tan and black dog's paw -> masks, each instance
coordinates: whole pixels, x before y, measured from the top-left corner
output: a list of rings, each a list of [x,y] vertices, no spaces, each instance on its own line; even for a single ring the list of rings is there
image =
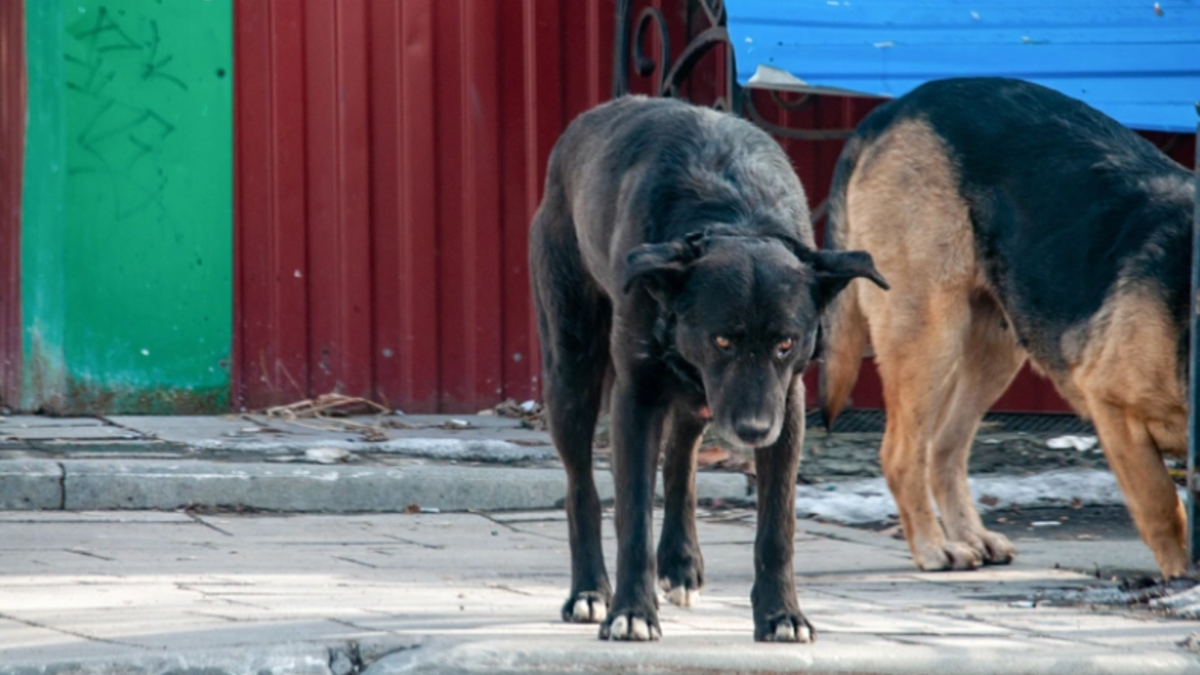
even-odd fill
[[[1006,565],[1012,563],[1016,555],[1016,548],[1007,537],[1002,534],[986,530],[977,533],[979,544],[975,547],[980,551],[984,565]]]
[[[924,571],[961,571],[977,569],[983,562],[982,556],[980,552],[966,543],[954,541],[944,541],[921,546],[914,550],[914,561],[918,568]]]

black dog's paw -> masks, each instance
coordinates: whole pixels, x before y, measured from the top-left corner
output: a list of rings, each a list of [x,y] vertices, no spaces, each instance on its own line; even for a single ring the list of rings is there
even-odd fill
[[[787,642],[810,643],[816,640],[815,630],[799,610],[781,610],[764,616],[755,615],[755,640],[761,642]]]
[[[688,582],[680,583],[676,582],[669,578],[663,577],[658,581],[668,602],[680,607],[687,608],[691,608],[698,604],[700,596],[700,588]]]
[[[645,606],[640,608],[630,607],[615,609],[605,621],[601,623],[599,638],[603,640],[647,641],[660,640],[662,635],[656,612],[651,606]]]
[[[597,591],[584,591],[571,594],[562,609],[562,615],[563,621],[571,623],[600,623],[608,616],[609,594]]]
[[[668,601],[675,605],[686,608],[695,606],[698,602],[704,583],[703,561],[699,554],[682,553],[664,554],[660,552],[658,560],[658,569],[660,574],[659,583]]]

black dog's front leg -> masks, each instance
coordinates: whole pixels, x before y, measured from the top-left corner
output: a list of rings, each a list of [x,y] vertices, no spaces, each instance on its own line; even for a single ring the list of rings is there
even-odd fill
[[[692,607],[697,601],[704,582],[704,565],[696,530],[696,516],[697,498],[695,488],[698,448],[707,423],[698,413],[705,400],[694,401],[675,401],[664,426],[663,461],[662,469],[665,507],[657,553],[657,569],[660,585],[671,603],[684,607]]]
[[[755,625],[755,641],[810,642],[815,639],[815,632],[800,610],[794,582],[793,557],[796,481],[804,430],[803,403],[803,386],[797,378],[790,390],[784,427],[778,441],[772,446],[755,451],[758,497],[758,521],[755,548],[755,580],[751,595]]]
[[[617,564],[617,586],[611,609],[600,630],[600,639],[629,640],[656,640],[662,636],[657,616],[657,597],[655,591],[655,564],[652,547],[652,511],[658,450],[662,432],[663,410],[660,396],[650,392],[646,382],[630,376],[618,376],[610,401],[615,491],[615,522],[618,545]]]

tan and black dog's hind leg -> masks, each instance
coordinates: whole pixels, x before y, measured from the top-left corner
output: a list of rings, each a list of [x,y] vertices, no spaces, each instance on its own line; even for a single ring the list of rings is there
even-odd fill
[[[944,420],[933,441],[929,471],[932,490],[938,505],[945,537],[952,541],[965,543],[978,553],[985,564],[1008,564],[1015,558],[1016,549],[1004,535],[986,530],[978,514],[968,483],[968,460],[973,441],[983,415],[1006,389],[1026,359],[1025,353],[1017,345],[1014,333],[996,302],[988,293],[980,291],[970,299],[970,324],[965,345],[954,378],[954,387]]]
[[[881,447],[881,465],[890,490],[897,504],[903,530],[917,566],[923,570],[972,569],[980,565],[984,558],[968,543],[949,540],[945,537],[930,498],[930,479],[939,477],[932,471],[934,442],[952,404],[960,375],[969,320],[965,299],[959,294],[931,286],[923,293],[899,299],[903,304],[900,312],[868,308],[877,366],[883,383],[887,423]],[[893,285],[893,292],[905,288],[899,283]]]
[[[683,607],[691,607],[697,603],[704,583],[704,566],[696,529],[696,502],[695,479],[699,446],[706,423],[695,410],[678,404],[668,413],[663,451],[664,515],[657,552],[657,569],[660,586],[671,603]]]
[[[606,618],[612,595],[601,544],[601,505],[593,475],[593,440],[609,363],[610,304],[586,278],[569,213],[561,201],[554,199],[549,195],[535,216],[530,237],[531,272],[543,363],[544,398],[552,440],[565,466],[567,477],[566,507],[572,567],[571,590],[560,614],[565,622],[600,623]]]
[[[996,372],[965,370],[964,358],[987,348],[987,341],[973,343],[975,311],[982,292],[968,208],[958,192],[956,177],[942,140],[918,121],[898,125],[865,150],[848,185],[842,247],[870,251],[878,269],[892,284],[887,294],[860,282],[856,290],[859,306],[866,320],[884,390],[887,425],[881,449],[881,462],[916,564],[923,570],[970,569],[985,561],[988,539],[997,550],[996,563],[1011,557],[1011,546],[994,536],[984,536],[965,481],[966,456],[981,410],[999,393],[990,387],[980,393],[967,390],[979,380]],[[930,479],[947,512],[950,539],[945,536],[930,499]],[[1003,355],[992,365],[1009,363],[1013,356]],[[998,374],[1006,386],[1013,373]]]
[[[1122,290],[1111,297],[1093,321],[1093,336],[1086,342],[1079,365],[1072,369],[1069,394],[1081,392],[1098,434],[1103,451],[1122,489],[1129,511],[1145,543],[1153,551],[1163,576],[1170,578],[1190,573],[1186,546],[1186,515],[1174,484],[1164,465],[1162,453],[1182,454],[1186,449],[1186,408],[1178,377],[1177,336],[1156,293],[1135,289]]]

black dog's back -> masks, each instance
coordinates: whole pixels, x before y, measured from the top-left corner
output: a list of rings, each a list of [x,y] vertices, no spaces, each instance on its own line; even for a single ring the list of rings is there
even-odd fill
[[[551,153],[546,186],[547,196],[559,195],[572,215],[586,266],[609,293],[618,292],[616,279],[605,278],[606,270],[620,269],[608,255],[614,249],[626,251],[639,244],[662,242],[680,238],[705,223],[717,223],[766,236],[790,237],[812,247],[805,194],[784,152],[772,138],[743,119],[669,99],[650,99],[634,96],[614,100],[584,113],[569,126]],[[637,194],[624,193],[618,181],[632,181],[636,175]],[[653,167],[653,173],[642,176],[645,167]],[[622,200],[608,199],[621,194]]]

